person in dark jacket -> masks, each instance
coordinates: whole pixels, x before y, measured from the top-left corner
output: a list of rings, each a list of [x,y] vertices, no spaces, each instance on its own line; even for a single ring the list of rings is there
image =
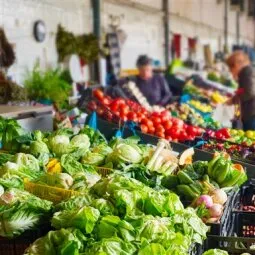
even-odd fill
[[[134,81],[142,93],[146,98],[151,105],[161,105],[163,106],[169,103],[172,97],[172,93],[164,77],[158,74],[153,74],[152,64],[152,60],[147,56],[146,55],[143,55],[139,56],[136,63],[138,70],[139,74],[135,77]]]
[[[243,124],[243,130],[255,130],[255,71],[251,65],[249,58],[243,51],[235,51],[227,60],[227,64],[233,76],[238,82],[239,86],[238,93],[234,96],[230,102],[234,104],[240,103],[241,111],[241,117]]]

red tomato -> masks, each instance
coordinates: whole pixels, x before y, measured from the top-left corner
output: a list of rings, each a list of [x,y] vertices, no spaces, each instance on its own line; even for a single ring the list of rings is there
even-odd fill
[[[137,115],[138,121],[141,122],[141,120],[145,118],[144,114],[140,112],[138,112]]]
[[[115,99],[117,104],[120,105],[125,105],[126,104],[125,100],[121,98],[116,98],[118,99]]]
[[[110,107],[111,111],[115,113],[119,112],[118,109],[119,111],[119,106],[115,103],[111,103]]]
[[[99,101],[103,102],[101,103],[105,105],[110,105],[110,103],[111,103],[109,99],[105,97],[104,97]]]
[[[123,115],[127,115],[129,112],[129,107],[126,105],[120,105],[120,113],[125,114]]]
[[[155,126],[156,133],[159,132],[163,132],[164,134],[165,130],[164,127],[160,124],[159,124]]]
[[[124,114],[120,112],[120,117],[123,121],[127,121],[127,116]]]
[[[137,120],[137,114],[134,112],[128,112],[127,117],[128,120],[132,121],[137,122],[138,118]]]
[[[160,115],[161,114],[157,112],[153,112],[151,115],[151,117],[159,117]]]
[[[104,94],[102,90],[98,89],[95,89],[93,92],[93,94],[96,98],[100,100],[104,98]]]
[[[147,126],[145,124],[141,124],[140,127],[142,132],[144,133],[148,133],[148,129],[149,130]]]
[[[186,130],[189,135],[196,135],[197,134],[197,130],[196,127],[192,126],[188,126]]]
[[[150,128],[148,125],[148,130],[149,128],[148,133],[153,134],[155,133],[155,129],[154,126],[150,126]]]
[[[165,138],[165,136],[164,132],[156,132],[155,135],[162,138]]]
[[[220,132],[216,132],[215,136],[216,136],[217,139],[223,139],[224,137],[222,133]]]
[[[161,116],[164,116],[162,115],[169,117],[167,118],[171,117],[171,115],[170,111],[166,110],[165,110],[161,112]]]
[[[170,120],[166,120],[168,121],[165,121],[162,123],[165,129],[170,129],[172,126],[172,122]]]
[[[152,118],[151,116],[151,119],[155,126],[156,125],[161,123],[161,121],[160,117],[153,116]]]
[[[150,120],[146,118],[143,118],[141,121],[141,123],[146,125],[148,128],[149,126],[149,128],[153,126],[153,122]]]
[[[230,132],[228,128],[223,128],[218,131],[219,132],[225,137],[223,138],[227,138],[227,139],[231,137]]]
[[[166,140],[171,141],[172,141],[172,137],[168,135],[166,135],[165,138]]]
[[[160,114],[161,122],[169,121],[168,120],[170,119],[168,115],[166,113],[162,113]]]

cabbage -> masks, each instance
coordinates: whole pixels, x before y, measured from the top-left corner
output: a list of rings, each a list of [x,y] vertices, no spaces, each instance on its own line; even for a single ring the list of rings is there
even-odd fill
[[[49,150],[46,144],[42,141],[33,141],[30,145],[30,153],[35,156],[39,156],[40,154],[44,153],[48,154],[49,152]]]
[[[38,161],[33,155],[22,153],[17,153],[15,156],[14,161],[19,167],[20,168],[25,168],[29,169],[33,171],[40,171],[40,166]]]
[[[0,169],[0,176],[4,178],[4,179],[12,177],[13,175],[18,176],[22,178],[27,178],[32,179],[36,178],[41,175],[39,162],[33,155],[22,153],[17,153],[14,157],[14,162],[8,162],[3,165]]]
[[[48,220],[48,215],[52,207],[52,203],[48,201],[39,198],[33,195],[28,192],[15,189],[10,189],[1,196],[0,203],[0,216],[1,220],[0,225],[0,236],[7,237],[11,238],[19,235],[27,230],[37,228],[38,224],[44,221],[44,219],[46,223]]]
[[[90,145],[90,141],[88,136],[84,134],[80,134],[75,136],[71,139],[71,143],[75,148],[82,149],[87,149],[85,150],[89,149]]]
[[[74,175],[74,185],[73,183],[72,189],[78,191],[85,191],[89,188],[91,187],[101,179],[101,177],[96,171],[92,172],[87,172],[87,171],[85,172],[81,172]]]
[[[49,139],[49,147],[53,153],[54,153],[58,156],[62,156],[61,155],[70,153],[72,150],[72,148],[70,144],[70,140],[68,136],[66,135],[55,135]]]
[[[118,143],[114,148],[112,153],[108,155],[107,160],[106,158],[106,163],[111,162],[113,162],[116,166],[120,163],[140,163],[143,159],[143,154],[141,150],[138,145],[134,144]]]
[[[99,210],[101,215],[110,215],[114,214],[115,210],[114,206],[108,201],[102,198],[98,198],[100,199],[94,199],[91,204],[91,206],[92,206],[97,209]]]
[[[111,238],[107,238],[103,239],[100,241],[92,243],[91,244],[86,250],[84,254],[89,255],[131,255],[135,254],[136,250],[135,246],[132,244],[128,242],[126,242],[121,239],[117,237],[113,237]]]
[[[68,210],[57,212],[53,215],[52,222],[52,226],[57,229],[65,228],[70,227],[74,227],[80,229],[83,233],[87,233],[88,234],[92,232],[98,219],[99,219],[100,213],[98,210],[92,207],[88,206],[85,206],[80,209],[76,210]]]
[[[86,240],[86,237],[82,234],[80,230],[76,229],[69,228],[67,229],[63,229],[55,231],[51,231],[45,236],[38,239],[31,245],[27,248],[24,254],[25,255],[52,255],[54,254],[71,255],[81,254],[78,252],[83,252],[84,248],[84,244]]]
[[[211,249],[203,253],[203,255],[228,255],[228,252],[218,249]]]
[[[111,153],[112,152],[112,148],[107,145],[108,144],[103,143],[99,145],[93,148],[92,147],[92,152],[94,153],[98,153],[106,156],[107,155]]]
[[[144,245],[139,251],[138,255],[149,255],[147,254],[154,255],[167,255],[167,254],[163,246],[158,243],[147,243],[147,245]]]
[[[55,206],[55,210],[57,211],[64,210],[72,210],[76,209],[76,210],[81,208],[85,206],[85,205],[87,206],[91,204],[92,200],[93,199],[91,195],[86,193],[78,196],[74,196],[66,200],[61,202]]]
[[[84,157],[83,155],[81,162],[84,164],[88,164],[96,166],[99,166],[103,164],[105,159],[105,156],[103,154],[88,152]]]
[[[69,174],[65,173],[56,173],[52,174],[46,173],[46,174],[40,177],[37,181],[38,183],[42,183],[47,185],[61,188],[65,189],[69,189],[72,185],[73,183],[73,179]]]

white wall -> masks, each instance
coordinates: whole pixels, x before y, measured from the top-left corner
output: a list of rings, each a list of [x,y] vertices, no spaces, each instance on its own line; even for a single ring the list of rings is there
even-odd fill
[[[155,59],[159,60],[164,67],[164,39],[163,20],[162,16],[157,14],[151,13],[124,5],[116,4],[111,3],[107,1],[103,1],[103,5],[102,10],[103,14],[102,25],[105,32],[109,31],[110,18],[109,17],[110,15],[119,16],[121,17],[120,29],[124,30],[128,36],[126,41],[123,46],[121,50],[121,63],[123,69],[128,69],[135,68],[136,58],[141,54],[146,54]],[[142,3],[159,9],[160,11],[161,5],[161,0],[154,1],[152,0],[137,0],[132,2]]]
[[[38,58],[42,67],[48,65],[55,66],[57,63],[57,56],[55,44],[55,37],[57,26],[60,23],[67,29],[75,33],[87,33],[92,31],[92,15],[90,3],[90,0],[10,0],[0,0],[0,26],[4,27],[7,37],[11,43],[15,44],[16,59],[16,63],[9,71],[19,83],[21,82],[27,68],[32,68]],[[37,43],[33,38],[33,23],[39,19],[45,21],[47,32],[46,40],[41,43]]]
[[[205,44],[210,44],[213,52],[223,49],[224,39],[224,1],[218,4],[216,0],[170,0],[170,28],[172,33],[180,33],[185,39],[189,37],[198,37],[198,55],[199,59],[203,58],[202,46]],[[251,46],[254,45],[255,36],[254,27],[254,20],[243,13],[240,18],[240,43],[245,43]],[[228,38],[229,46],[230,51],[233,44],[236,44],[236,11],[229,7],[228,18],[229,40]],[[182,49],[185,57],[185,44]]]

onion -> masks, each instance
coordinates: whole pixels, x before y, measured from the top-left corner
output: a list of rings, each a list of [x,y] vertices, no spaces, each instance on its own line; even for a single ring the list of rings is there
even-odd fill
[[[211,218],[219,218],[222,214],[223,210],[223,206],[220,204],[212,204],[214,205],[209,208],[209,213]]]
[[[210,218],[206,220],[206,223],[214,223],[218,221],[218,217],[216,218]]]
[[[211,208],[209,207],[213,206],[213,202],[212,198],[208,195],[202,195],[197,199],[196,203],[198,206],[202,204],[205,204],[206,208]]]
[[[215,189],[215,190],[211,192],[211,196],[213,201],[213,203],[224,205],[226,203],[227,199],[227,195],[225,191],[221,189]]]

